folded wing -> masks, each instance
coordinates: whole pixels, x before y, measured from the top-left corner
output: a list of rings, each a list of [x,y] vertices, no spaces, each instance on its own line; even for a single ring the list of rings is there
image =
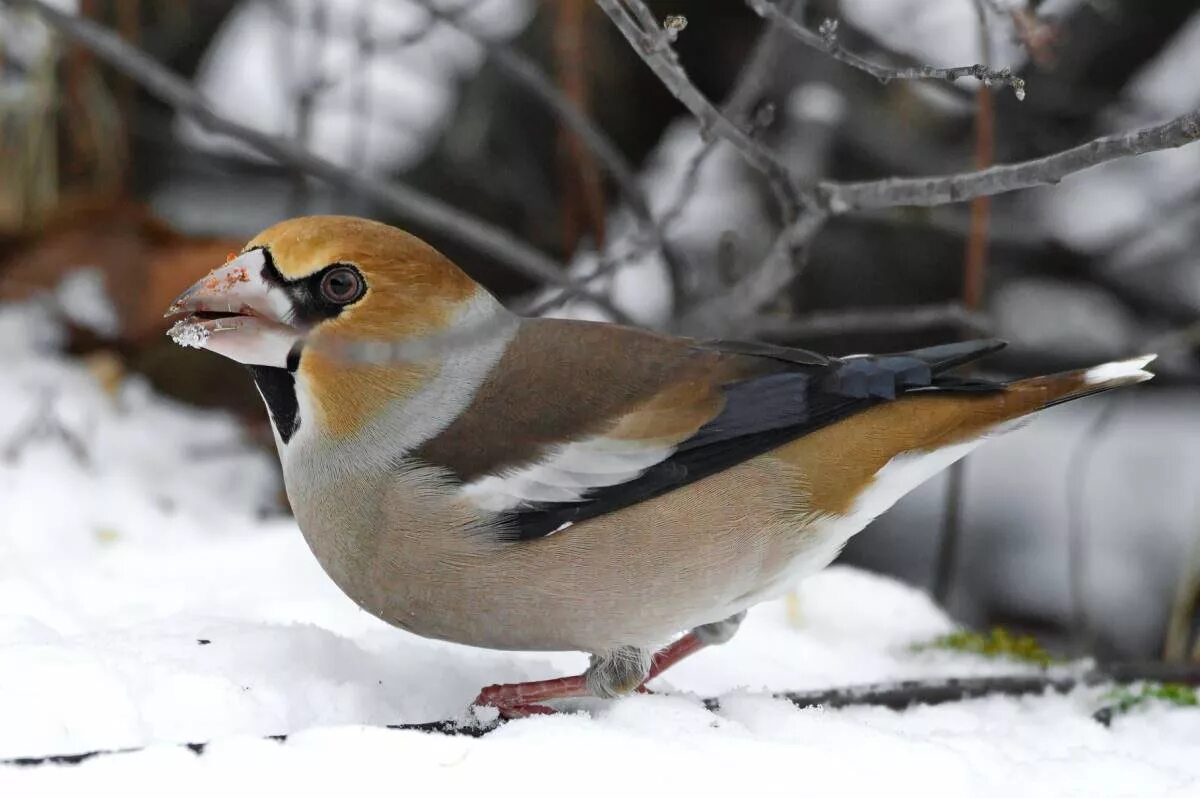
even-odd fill
[[[462,496],[482,509],[502,515],[501,527],[511,539],[529,540],[553,533],[580,521],[643,501],[735,465],[877,403],[911,391],[1000,389],[998,384],[939,376],[946,370],[1000,348],[1000,341],[973,341],[894,355],[830,358],[807,351],[751,343],[689,341],[628,328],[549,319],[526,321],[500,364],[463,415],[416,454],[427,462],[445,469],[460,482]]]

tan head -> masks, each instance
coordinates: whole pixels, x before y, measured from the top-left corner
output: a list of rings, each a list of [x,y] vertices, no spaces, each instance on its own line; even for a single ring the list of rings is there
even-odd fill
[[[331,434],[350,434],[399,394],[415,391],[436,372],[436,362],[367,364],[336,356],[341,343],[374,342],[402,343],[447,332],[482,307],[504,312],[491,296],[438,251],[406,232],[377,222],[344,216],[313,216],[284,221],[258,234],[239,254],[188,289],[169,307],[168,314],[189,314],[171,330],[177,343],[207,349],[250,366],[270,406],[273,402],[264,385],[274,380],[291,386],[293,373],[311,395],[312,411],[322,417]]]
[[[302,338],[311,341],[334,335],[356,340],[396,341],[436,333],[450,326],[461,308],[483,290],[440,253],[417,238],[394,227],[355,217],[316,216],[292,219],[270,227],[248,242],[242,253],[189,288],[172,305],[167,314],[190,313],[182,324],[196,332],[186,341],[250,365],[285,367],[288,353]]]

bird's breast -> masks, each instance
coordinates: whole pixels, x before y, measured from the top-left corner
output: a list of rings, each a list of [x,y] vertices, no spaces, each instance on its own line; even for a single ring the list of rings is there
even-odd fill
[[[686,628],[722,619],[760,600],[765,589],[781,585],[785,575],[818,570],[837,554],[845,529],[813,523],[791,467],[764,456],[654,499],[588,520],[536,541],[508,542],[435,470],[406,463],[383,479],[347,478],[316,486],[288,485],[298,521],[312,550],[330,577],[361,607],[392,624],[421,635],[477,646],[508,649],[604,651],[620,645],[659,645]]]

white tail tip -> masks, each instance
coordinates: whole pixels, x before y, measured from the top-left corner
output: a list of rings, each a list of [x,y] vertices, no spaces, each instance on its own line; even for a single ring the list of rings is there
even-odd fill
[[[1157,357],[1154,353],[1127,360],[1103,364],[1087,370],[1084,374],[1085,381],[1089,384],[1099,384],[1112,382],[1135,383],[1152,379],[1154,375],[1143,368]]]

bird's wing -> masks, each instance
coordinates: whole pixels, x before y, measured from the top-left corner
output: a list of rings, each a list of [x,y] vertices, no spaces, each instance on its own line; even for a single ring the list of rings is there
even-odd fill
[[[460,482],[462,495],[482,509],[499,513],[502,527],[515,539],[532,539],[550,534],[571,524],[645,500],[727,468],[905,391],[939,389],[938,373],[998,348],[999,342],[977,341],[895,355],[835,359],[802,350],[750,343],[690,341],[607,324],[527,319],[500,363],[461,416],[415,454],[425,462],[444,468]],[[945,388],[957,390],[992,389],[994,384],[947,379]]]

